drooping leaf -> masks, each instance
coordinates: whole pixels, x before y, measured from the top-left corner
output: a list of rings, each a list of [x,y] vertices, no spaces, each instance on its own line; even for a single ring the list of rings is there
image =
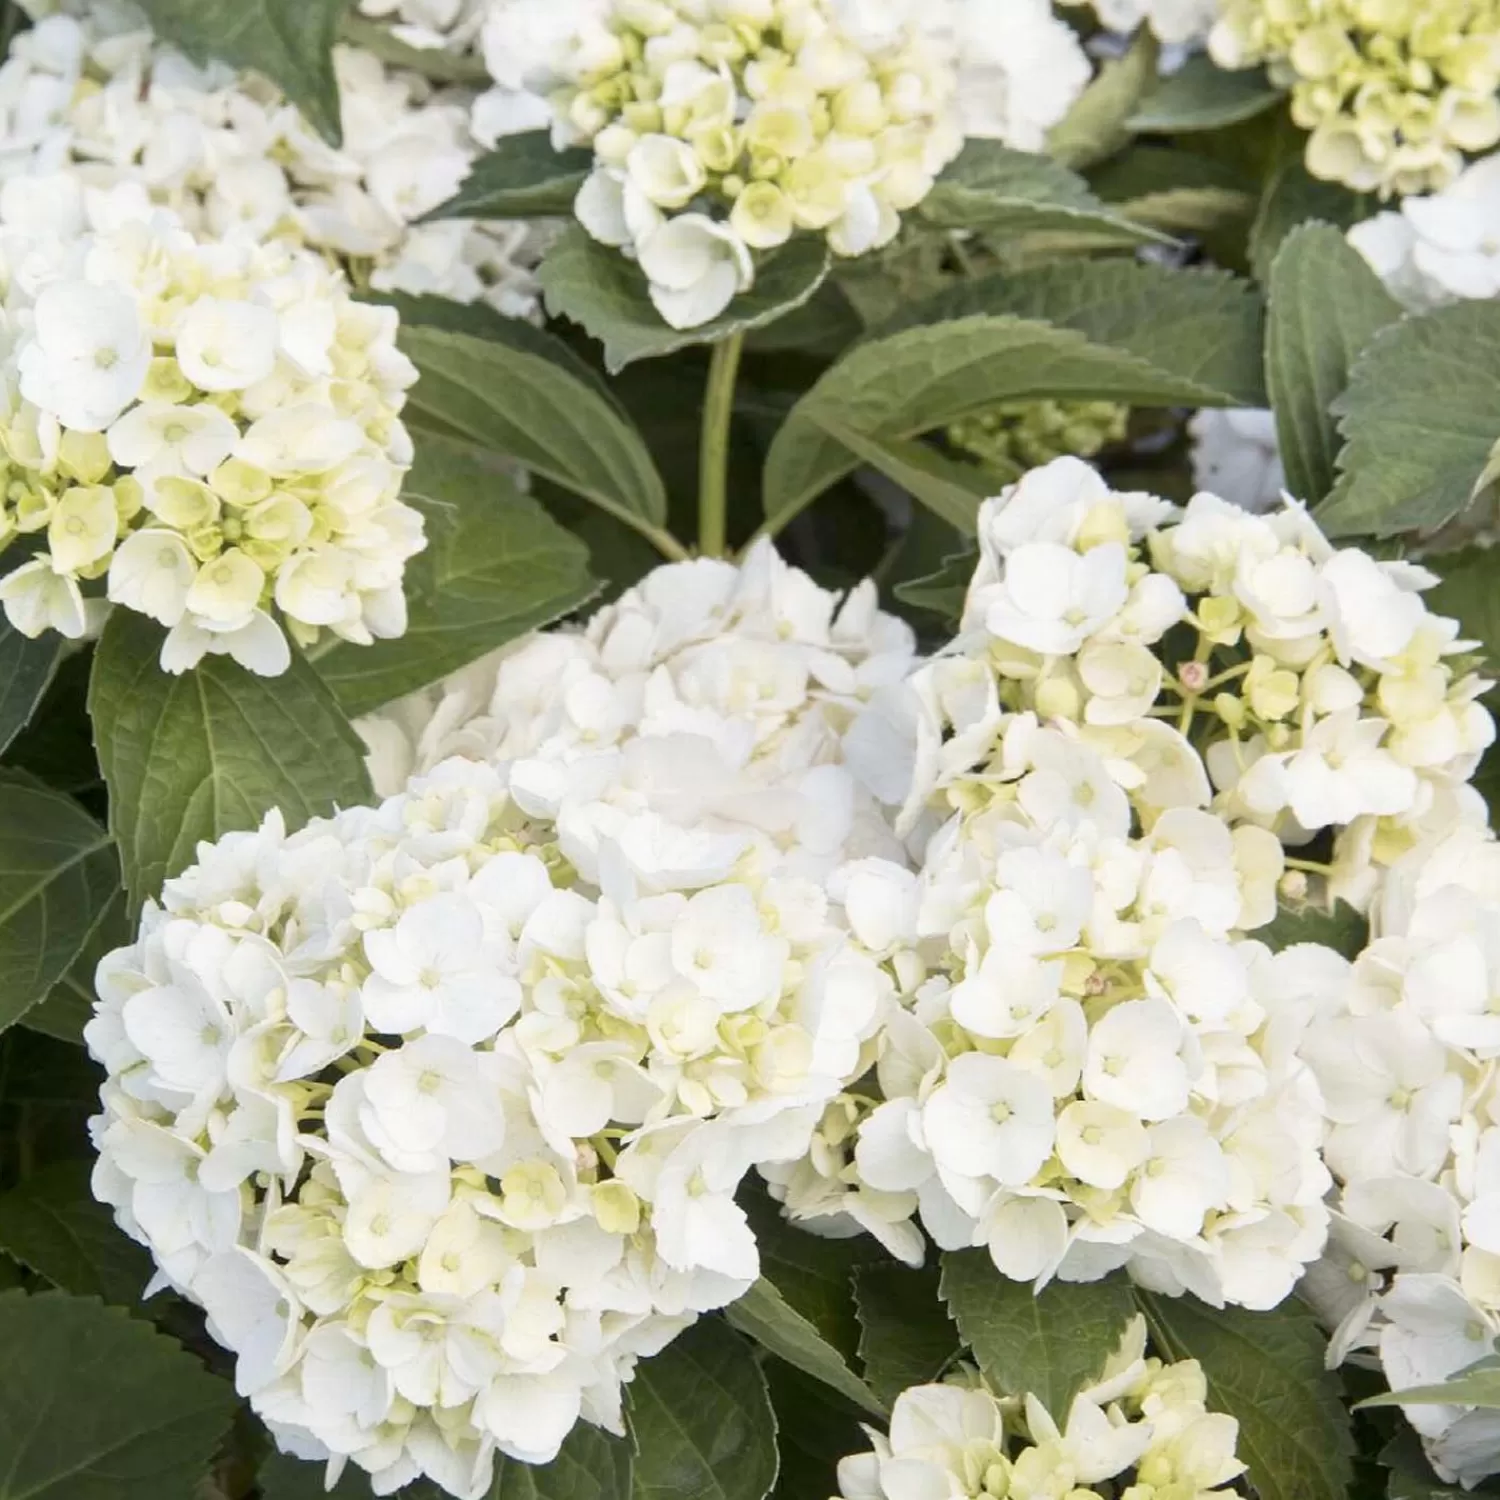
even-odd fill
[[[1205,54],[1198,54],[1171,75],[1163,78],[1128,121],[1129,128],[1138,133],[1178,134],[1214,130],[1252,118],[1277,105],[1283,94],[1270,84],[1262,70],[1225,71],[1217,67]]]
[[[44,999],[25,1013],[19,1023],[26,1028],[63,1042],[82,1045],[82,1029],[91,1016],[96,999],[94,976],[99,961],[108,953],[130,940],[126,895],[121,887],[100,910],[98,919],[71,966],[53,986]]]
[[[234,1389],[152,1327],[98,1301],[54,1292],[35,1295],[15,1290],[0,1295],[0,1432],[0,1500],[191,1500],[236,1404]]]
[[[726,1309],[726,1317],[733,1326],[771,1353],[837,1391],[874,1416],[883,1416],[882,1403],[851,1368],[840,1353],[822,1339],[815,1326],[791,1307],[772,1282],[762,1276],[746,1294]]]
[[[951,458],[928,445],[900,439],[880,438],[862,433],[829,415],[818,418],[825,430],[862,461],[879,470],[958,531],[971,536],[975,532],[978,508],[983,499],[999,493],[1009,479],[992,471]]]
[[[1332,225],[1312,223],[1296,227],[1286,236],[1272,266],[1268,283],[1266,375],[1289,492],[1311,505],[1323,499],[1334,486],[1339,440],[1332,411],[1334,401],[1344,391],[1352,362],[1375,334],[1400,316],[1400,308],[1362,258]]]
[[[778,1463],[775,1420],[764,1377],[748,1344],[719,1319],[703,1319],[681,1335],[661,1353],[640,1363],[627,1393],[628,1422],[635,1447],[632,1496],[638,1500],[764,1500],[776,1482]]]
[[[765,510],[772,528],[779,527],[860,461],[827,427],[830,420],[863,435],[899,440],[914,437],[996,402],[1024,398],[1117,399],[1144,405],[1253,403],[1260,393],[1260,305],[1244,286],[1226,277],[1103,266],[1060,266],[967,284],[901,317],[891,328],[857,345],[819,380],[792,411],[772,443],[765,470]]]
[[[424,222],[446,219],[508,219],[569,215],[572,211],[574,197],[589,171],[593,154],[582,149],[555,150],[548,130],[536,130],[501,137],[494,148],[479,157],[455,195],[425,215]]]
[[[1279,905],[1276,917],[1271,923],[1254,931],[1253,937],[1277,952],[1294,945],[1312,943],[1331,948],[1352,961],[1368,945],[1369,929],[1367,920],[1354,908],[1343,902],[1337,902],[1331,910],[1312,904],[1292,906],[1284,902]]]
[[[274,82],[326,140],[336,146],[341,144],[340,106],[332,50],[348,0],[140,0],[156,32],[200,63],[212,59],[261,73]]]
[[[596,1427],[580,1422],[566,1438],[556,1459],[545,1465],[531,1465],[497,1456],[495,1476],[486,1500],[630,1500],[632,1489],[633,1452],[629,1440],[612,1437]]]
[[[1137,1292],[1158,1352],[1168,1360],[1197,1359],[1207,1379],[1209,1409],[1233,1415],[1239,1423],[1237,1454],[1248,1466],[1248,1477],[1260,1500],[1344,1500],[1352,1475],[1353,1440],[1349,1413],[1343,1407],[1339,1378],[1323,1366],[1328,1341],[1310,1308],[1291,1297],[1273,1312],[1253,1312],[1239,1307],[1211,1308],[1188,1296],[1173,1298]]]
[[[1156,80],[1160,47],[1149,27],[1140,26],[1122,56],[1104,62],[1096,75],[1059,123],[1047,135],[1047,154],[1067,167],[1078,170],[1110,156],[1127,144],[1131,136],[1126,124]]]
[[[603,344],[606,367],[614,374],[636,360],[659,357],[690,346],[712,343],[771,323],[811,299],[828,272],[828,252],[820,239],[810,236],[796,237],[758,262],[753,288],[732,300],[722,315],[695,328],[678,330],[667,324],[650,300],[643,271],[615,250],[592,239],[580,226],[571,225],[547,253],[539,273],[548,314],[570,319]]]
[[[51,682],[63,653],[64,638],[51,631],[31,640],[14,629],[6,618],[0,615],[0,753],[4,752],[29,721]]]
[[[959,1352],[958,1331],[946,1311],[940,1292],[940,1276],[936,1264],[914,1269],[896,1262],[859,1267],[855,1273],[855,1294],[861,1333],[859,1350],[868,1384],[889,1406],[906,1387],[933,1382]]]
[[[1347,388],[1335,406],[1345,444],[1338,458],[1339,479],[1330,497],[1316,512],[1319,522],[1331,536],[1388,536],[1411,530],[1432,531],[1461,512],[1468,503],[1500,432],[1500,301],[1468,301],[1393,324],[1377,335],[1354,362]]]
[[[429,545],[407,570],[409,624],[404,636],[365,647],[342,644],[317,658],[316,668],[350,716],[362,714],[437,680],[529,630],[551,623],[590,599],[599,587],[589,575],[587,547],[549,517],[540,504],[518,491],[504,463],[479,450],[435,437],[423,438],[403,495],[426,515]]]
[[[960,1332],[992,1386],[1006,1394],[1035,1394],[1060,1423],[1065,1420],[1074,1395],[1099,1375],[1108,1357],[1116,1351],[1135,1308],[1129,1282],[1119,1275],[1095,1283],[1051,1283],[1038,1295],[1029,1284],[1014,1282],[999,1273],[984,1249],[946,1253],[942,1258],[941,1293]]]
[[[1113,211],[1096,198],[1082,178],[1042,154],[1012,150],[991,139],[971,138],[938,179],[918,210],[924,220],[941,228],[982,230],[992,237],[1006,241],[1034,234],[1063,233],[1074,239],[1101,247],[1160,242],[1163,237]]]
[[[279,808],[291,828],[339,806],[368,802],[372,796],[364,765],[364,748],[330,691],[311,665],[295,654],[288,672],[277,678],[258,677],[223,657],[208,657],[191,672],[172,677],[159,669],[160,629],[143,616],[120,609],[110,617],[96,650],[89,700],[101,763],[109,789],[110,820],[133,909],[191,861],[197,843],[231,830],[255,828],[269,809]]]
[[[154,1270],[148,1254],[116,1226],[111,1212],[96,1200],[90,1187],[90,1166],[84,1161],[62,1161],[40,1169],[0,1196],[0,1249],[63,1291],[128,1306],[137,1303]]]
[[[0,773],[0,1029],[12,1025],[46,996],[77,958],[119,885],[119,863],[107,833],[78,803],[20,773]]]
[[[631,525],[659,526],[666,516],[666,499],[662,481],[639,434],[602,383],[556,339],[518,320],[505,320],[514,326],[502,330],[486,323],[483,338],[429,326],[403,325],[400,344],[422,372],[406,408],[414,426],[507,456],[583,496]]]
[[[1307,171],[1300,152],[1286,159],[1265,183],[1250,234],[1250,260],[1257,278],[1264,282],[1269,276],[1272,263],[1284,239],[1297,226],[1312,219],[1346,229],[1360,217],[1360,202],[1357,196],[1343,185],[1312,177]]]

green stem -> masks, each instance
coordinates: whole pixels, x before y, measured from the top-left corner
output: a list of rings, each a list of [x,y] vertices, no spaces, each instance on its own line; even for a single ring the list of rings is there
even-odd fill
[[[699,551],[703,556],[719,557],[725,555],[727,540],[727,473],[731,416],[736,377],[742,349],[743,334],[736,333],[713,346],[702,416],[699,477]]]

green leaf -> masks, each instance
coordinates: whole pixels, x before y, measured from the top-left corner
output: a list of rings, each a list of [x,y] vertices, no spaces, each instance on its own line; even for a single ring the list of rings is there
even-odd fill
[[[0,753],[4,752],[29,721],[51,682],[63,653],[65,638],[50,631],[33,640],[14,629],[4,617],[0,615]]]
[[[884,1415],[882,1403],[848,1365],[840,1353],[823,1340],[814,1325],[792,1308],[778,1290],[764,1275],[736,1302],[726,1308],[727,1321],[766,1350],[837,1391],[876,1417]]]
[[[72,799],[17,773],[0,773],[0,1029],[11,1025],[46,996],[77,958],[119,885],[119,864],[107,833]]]
[[[362,714],[437,680],[520,635],[570,613],[597,593],[599,585],[589,576],[587,547],[550,518],[538,502],[519,492],[504,463],[483,451],[435,437],[423,437],[403,496],[427,517],[429,544],[407,571],[409,624],[404,636],[365,647],[341,644],[316,659],[316,668],[349,716]]]
[[[1194,389],[1194,404],[1264,406],[1263,299],[1250,284],[1218,270],[1178,270],[1120,259],[1082,263],[1054,264],[957,283],[951,290],[913,305],[877,332],[882,337],[900,330],[981,313],[1040,321],[1079,333],[1091,342],[1129,353],[1153,366],[1173,389]]]
[[[223,657],[207,657],[193,672],[171,677],[159,669],[160,628],[128,610],[114,612],[96,649],[89,699],[101,764],[108,785],[111,830],[117,842],[132,910],[191,861],[198,841],[213,840],[229,830],[255,828],[268,810],[279,807],[292,829],[341,805],[367,803],[372,797],[364,766],[364,747],[325,683],[299,654],[282,677],[260,678]]]
[[[800,235],[757,261],[753,289],[735,298],[722,315],[696,328],[680,330],[669,327],[649,299],[644,273],[618,251],[593,240],[578,224],[568,227],[544,258],[539,274],[549,315],[570,319],[603,344],[606,368],[614,374],[636,360],[659,357],[693,345],[709,344],[771,323],[810,299],[828,272],[828,251],[820,238]]]
[[[961,617],[977,559],[977,551],[955,553],[944,559],[936,571],[898,583],[894,591],[898,599],[911,606],[938,615],[947,623],[956,626]]]
[[[98,963],[106,954],[130,941],[131,936],[124,890],[118,889],[100,911],[98,919],[75,960],[42,1001],[27,1011],[19,1022],[23,1027],[61,1041],[81,1045],[83,1027],[91,1017],[96,999],[94,977]]]
[[[1332,537],[1432,531],[1465,509],[1500,431],[1500,301],[1468,301],[1396,323],[1377,335],[1354,362],[1348,386],[1335,407],[1345,445],[1338,458],[1339,479],[1329,499],[1318,509],[1317,520]]]
[[[1254,223],[1250,233],[1250,259],[1257,278],[1264,282],[1269,276],[1272,262],[1284,239],[1295,227],[1309,220],[1317,220],[1345,230],[1361,216],[1360,199],[1344,186],[1312,177],[1306,170],[1300,151],[1295,155],[1287,158],[1265,183]]]
[[[1320,502],[1333,488],[1339,440],[1332,414],[1333,403],[1344,390],[1352,362],[1375,334],[1400,316],[1401,309],[1363,259],[1332,225],[1312,223],[1296,227],[1286,236],[1273,262],[1268,282],[1266,375],[1289,492],[1308,503]]]
[[[265,75],[297,106],[321,135],[336,147],[342,143],[339,98],[332,53],[347,0],[140,0],[155,32],[199,62],[214,59]]]
[[[90,1166],[84,1161],[64,1161],[40,1169],[0,1197],[0,1249],[64,1291],[126,1305],[137,1303],[154,1270],[149,1255],[116,1226],[111,1212],[94,1198],[90,1185]]]
[[[783,525],[828,486],[858,465],[859,457],[827,430],[829,421],[882,440],[912,438],[996,402],[1031,397],[1123,400],[1143,405],[1254,403],[1260,393],[1261,305],[1245,284],[1215,273],[1169,273],[1158,268],[1102,263],[1083,266],[1062,265],[970,283],[912,309],[885,331],[857,345],[819,380],[793,410],[773,441],[766,463],[764,507],[772,530]]]
[[[0,1500],[191,1500],[236,1405],[230,1383],[207,1373],[196,1359],[145,1323],[90,1298],[13,1291],[0,1297],[0,1456]]]
[[[905,1388],[935,1381],[960,1351],[958,1333],[941,1300],[939,1271],[934,1264],[916,1270],[896,1262],[859,1267],[855,1273],[855,1297],[861,1329],[859,1350],[868,1384],[888,1406]]]
[[[1079,170],[1112,155],[1127,144],[1131,136],[1126,123],[1156,80],[1160,47],[1149,27],[1140,26],[1123,56],[1104,62],[1095,77],[1047,137],[1047,153],[1068,168]]]
[[[1248,1476],[1260,1500],[1344,1500],[1352,1475],[1353,1436],[1338,1377],[1324,1368],[1327,1339],[1310,1308],[1291,1298],[1273,1312],[1253,1312],[1233,1306],[1215,1310],[1190,1297],[1171,1298],[1136,1292],[1159,1352],[1168,1360],[1197,1359],[1207,1379],[1209,1409],[1234,1416],[1239,1424],[1238,1455],[1248,1466]]]
[[[1369,923],[1357,910],[1343,902],[1337,902],[1331,910],[1310,904],[1295,907],[1282,903],[1271,923],[1254,931],[1252,936],[1276,952],[1295,945],[1312,943],[1331,948],[1351,961],[1360,954],[1369,942]]]
[[[487,1494],[487,1500],[631,1500],[633,1455],[629,1441],[611,1437],[596,1427],[580,1422],[565,1440],[557,1458],[547,1465],[535,1466],[497,1456],[494,1482]]]
[[[1098,1377],[1107,1359],[1116,1351],[1135,1308],[1129,1282],[1119,1275],[1094,1283],[1051,1283],[1038,1294],[1029,1284],[1012,1281],[997,1271],[986,1250],[976,1249],[942,1255],[941,1294],[984,1375],[998,1391],[1014,1395],[1034,1393],[1059,1423],[1064,1422],[1075,1394]]]
[[[629,524],[659,526],[666,517],[665,487],[641,436],[600,381],[554,338],[517,319],[485,324],[484,338],[429,326],[403,325],[400,344],[422,372],[406,407],[412,425],[510,456],[540,474],[580,494]]]
[[[989,470],[955,460],[927,445],[917,442],[867,436],[830,416],[818,418],[820,426],[858,458],[880,471],[954,528],[967,535],[975,535],[978,509],[982,500],[998,493],[1010,479]]]
[[[1415,1432],[1403,1425],[1395,1437],[1382,1448],[1378,1457],[1378,1464],[1389,1471],[1386,1500],[1468,1500],[1475,1494],[1493,1493],[1493,1487],[1487,1484],[1478,1492],[1443,1483],[1433,1472]]]
[[[477,159],[455,195],[425,215],[422,222],[449,219],[509,219],[570,215],[577,191],[588,174],[593,154],[583,149],[556,150],[546,129],[501,137],[494,148]]]
[[[1500,1357],[1491,1355],[1440,1382],[1381,1393],[1358,1402],[1356,1409],[1367,1409],[1411,1404],[1422,1405],[1430,1404],[1468,1406],[1489,1409],[1500,1408]]]
[[[840,1459],[869,1448],[869,1440],[861,1427],[857,1410],[835,1396],[826,1388],[781,1361],[769,1358],[763,1365],[778,1429],[779,1472],[773,1494],[776,1500],[819,1500],[838,1495],[837,1468]]]
[[[945,229],[979,229],[996,238],[1009,239],[1035,234],[1061,233],[1098,247],[1135,245],[1164,239],[1150,229],[1134,224],[1096,199],[1082,178],[1043,155],[1012,150],[991,139],[969,139],[954,161],[946,168],[918,210],[923,220]]]
[[[479,53],[470,51],[456,52],[443,47],[416,47],[400,40],[389,26],[350,12],[342,19],[339,39],[372,54],[388,66],[417,73],[435,82],[467,84],[488,87],[492,79]]]
[[[635,1500],[764,1500],[776,1482],[778,1463],[775,1420],[764,1377],[749,1346],[719,1319],[702,1319],[659,1354],[640,1363],[628,1391],[628,1421],[635,1448],[632,1494]]]
[[[1138,133],[1178,134],[1214,130],[1255,117],[1276,105],[1283,97],[1261,70],[1227,71],[1219,68],[1204,54],[1189,59],[1179,70],[1161,81],[1127,123],[1130,129]]]

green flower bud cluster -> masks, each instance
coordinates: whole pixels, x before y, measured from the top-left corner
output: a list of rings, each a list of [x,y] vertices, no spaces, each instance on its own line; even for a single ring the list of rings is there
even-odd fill
[[[1464,154],[1486,150],[1500,141],[1500,0],[1229,0],[1210,37],[1210,53],[1220,65],[1234,69],[1268,63],[1273,81],[1290,89],[1293,120],[1311,133],[1305,160],[1313,175],[1386,197],[1442,190],[1462,170]]]
[[[1000,403],[955,421],[944,432],[949,444],[988,467],[1007,474],[1017,469],[1036,468],[1062,456],[1090,458],[1125,436],[1129,413],[1128,405],[1107,401],[1046,400]]]

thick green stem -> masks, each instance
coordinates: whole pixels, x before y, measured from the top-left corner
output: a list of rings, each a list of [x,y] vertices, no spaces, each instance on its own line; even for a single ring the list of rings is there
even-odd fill
[[[736,378],[744,335],[737,333],[713,346],[702,417],[699,476],[699,550],[702,555],[716,557],[725,555],[727,541],[727,473],[731,418]]]

